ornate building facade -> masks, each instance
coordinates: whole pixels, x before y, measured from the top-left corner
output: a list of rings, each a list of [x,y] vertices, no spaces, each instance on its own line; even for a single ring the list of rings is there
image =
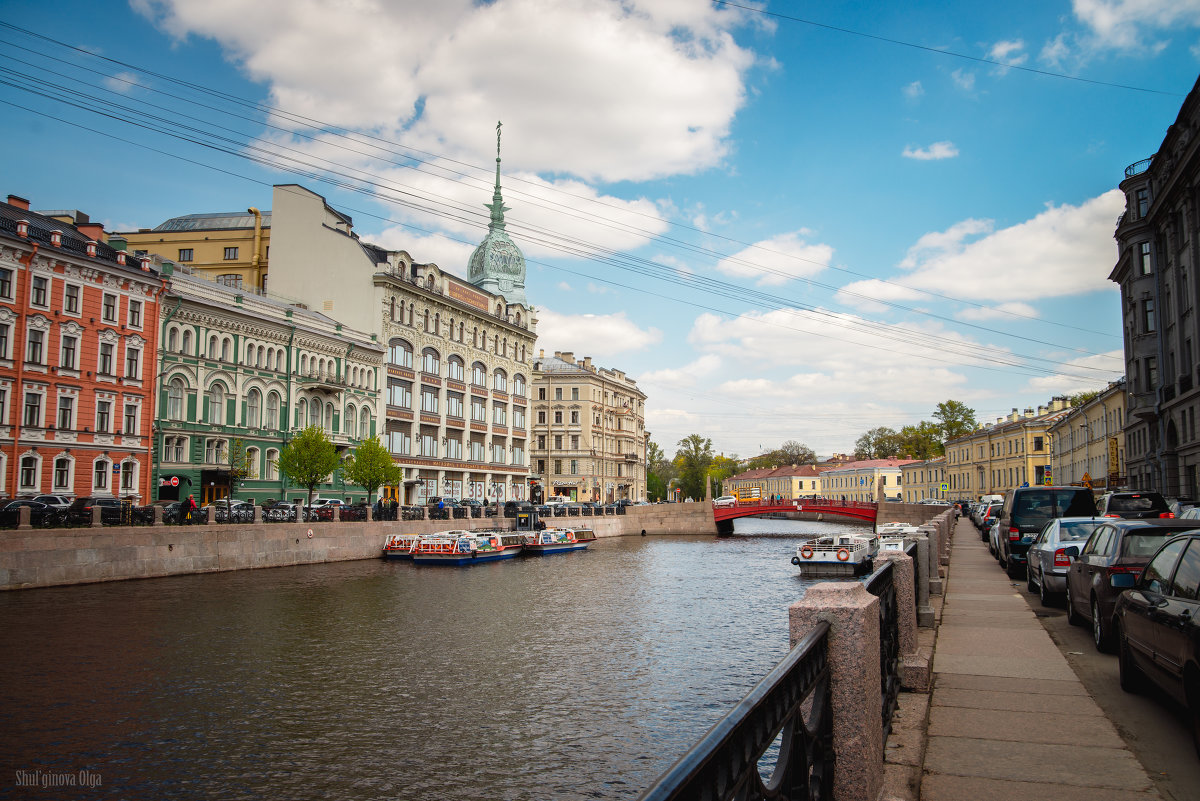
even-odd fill
[[[1053,445],[1051,461],[1055,483],[1070,485],[1085,485],[1099,492],[1114,490],[1128,484],[1128,474],[1125,462],[1125,439],[1124,435],[1126,391],[1125,380],[1120,380],[1111,384],[1094,398],[1070,410],[1049,428]]]
[[[151,435],[156,374],[157,326],[162,279],[147,261],[132,258],[103,242],[104,230],[78,211],[33,213],[25,199],[10,195],[7,203],[0,203],[0,491],[11,496],[50,493],[70,496],[117,496],[145,504],[151,497]]]
[[[547,358],[542,351],[533,364],[534,399],[533,404],[533,479],[541,499],[557,495],[579,501],[606,502],[646,499],[646,445],[650,435],[645,429],[645,395],[624,372],[594,366],[590,357],[576,361],[572,352],[558,352]]]
[[[231,455],[244,448],[248,473],[234,492],[237,499],[261,503],[270,499],[304,500],[308,489],[290,484],[275,466],[280,451],[295,433],[312,424],[321,428],[340,451],[351,450],[360,442],[379,433],[383,347],[375,336],[351,329],[319,313],[221,285],[165,264],[162,270],[169,280],[161,322],[159,411],[154,483],[158,499],[182,499],[191,494],[203,505],[227,496]],[[316,490],[319,495],[352,502],[369,500],[362,488],[345,482],[339,468]]]
[[[950,498],[978,498],[985,494],[1000,494],[1025,484],[1041,484],[1056,483],[1052,461],[1053,447],[1050,428],[1065,416],[1070,407],[1068,398],[1056,397],[1047,405],[1023,410],[1013,409],[1009,416],[997,419],[994,425],[983,425],[967,434],[945,442],[946,478]]]
[[[1197,81],[1155,155],[1127,167],[1120,188],[1126,197],[1126,209],[1115,229],[1119,259],[1109,276],[1121,289],[1127,400],[1125,435],[1129,486],[1173,496],[1200,497],[1200,441],[1195,420],[1200,402],[1200,282],[1197,275],[1196,241],[1200,228],[1200,201],[1196,198],[1200,177],[1200,85]]]

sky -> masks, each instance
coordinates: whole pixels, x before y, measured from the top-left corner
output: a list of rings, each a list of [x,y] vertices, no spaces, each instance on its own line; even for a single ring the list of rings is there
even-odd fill
[[[940,401],[961,400],[984,422],[1076,392],[1102,388],[1123,374],[1119,291],[1107,278],[1118,256],[1112,232],[1125,204],[1118,187],[1127,166],[1153,155],[1200,74],[1200,0],[1017,0],[1011,3],[711,2],[700,0],[132,0],[128,3],[0,2],[0,139],[6,153],[0,190],[30,199],[33,209],[80,209],[113,232],[153,226],[179,214],[270,208],[272,184],[300,182],[352,217],[362,238],[465,276],[468,256],[486,232],[499,120],[508,232],[527,258],[526,291],[538,317],[538,347],[622,370],[645,392],[650,436],[669,456],[690,433],[711,438],[715,452],[747,458],[795,439],[824,456],[851,451],[863,431],[929,421]]]

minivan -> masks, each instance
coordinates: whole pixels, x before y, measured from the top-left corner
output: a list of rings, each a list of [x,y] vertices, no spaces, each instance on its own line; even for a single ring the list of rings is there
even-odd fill
[[[1010,578],[1017,579],[1024,577],[1028,548],[1049,520],[1064,517],[1094,517],[1096,513],[1095,499],[1091,489],[1084,487],[1034,485],[1008,491],[999,520],[998,543],[999,549],[998,560]]]

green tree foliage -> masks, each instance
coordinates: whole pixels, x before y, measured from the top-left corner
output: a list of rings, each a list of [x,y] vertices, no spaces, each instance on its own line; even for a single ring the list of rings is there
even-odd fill
[[[653,500],[661,500],[666,499],[667,493],[667,484],[656,474],[651,472],[647,474],[647,498]]]
[[[231,511],[233,497],[238,487],[244,480],[250,476],[252,471],[245,444],[241,438],[235,438],[231,442],[228,450],[225,455],[225,459],[228,472],[228,478],[227,513]]]
[[[346,479],[365,488],[369,502],[377,490],[380,486],[399,484],[403,470],[394,463],[391,455],[377,438],[370,438],[361,442],[354,452],[343,463],[343,474]]]
[[[677,472],[672,462],[666,458],[665,454],[658,444],[650,440],[647,444],[646,454],[647,468],[647,489],[648,497],[659,499],[666,498],[670,481],[677,477]]]
[[[854,458],[862,460],[890,458],[894,458],[899,454],[900,448],[899,435],[893,429],[885,427],[878,427],[868,431],[859,437],[855,444]]]
[[[961,402],[954,400],[948,400],[938,404],[933,414],[935,420],[940,429],[941,439],[943,443],[947,440],[956,438],[969,433],[977,427],[975,411]]]
[[[708,479],[712,486],[714,497],[719,496],[722,482],[739,471],[739,462],[735,456],[728,457],[724,455],[716,455],[713,459],[708,471]]]
[[[316,486],[324,481],[338,466],[339,462],[335,446],[328,440],[323,429],[311,425],[295,436],[281,449],[277,464],[280,472],[296,485],[306,487],[308,491],[307,505],[311,507],[312,495]]]
[[[678,442],[678,448],[674,461],[684,496],[701,500],[705,495],[705,482],[708,470],[713,460],[712,440],[693,433]]]
[[[922,421],[915,425],[904,426],[897,435],[899,450],[898,456],[926,460],[944,454],[944,449],[941,433],[942,429],[938,424],[928,421]]]
[[[747,463],[748,469],[784,467],[794,465],[809,465],[817,463],[817,457],[814,451],[807,446],[794,440],[787,440],[780,447],[769,452],[750,459]]]
[[[1097,397],[1101,394],[1101,390],[1093,390],[1077,393],[1070,396],[1068,400],[1071,407],[1079,407],[1089,402]]]

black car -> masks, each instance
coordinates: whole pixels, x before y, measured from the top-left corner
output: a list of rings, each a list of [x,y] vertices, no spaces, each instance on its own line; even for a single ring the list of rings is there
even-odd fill
[[[1188,709],[1195,749],[1200,756],[1200,531],[1171,538],[1154,554],[1134,587],[1121,594],[1115,606],[1114,625],[1119,655],[1120,684],[1125,691],[1136,692],[1147,678]]]
[[[1011,579],[1024,578],[1028,549],[1047,522],[1060,517],[1090,517],[1096,514],[1095,500],[1091,489],[1084,487],[1042,485],[1016,488],[1007,492],[1003,508],[999,515],[998,548],[998,560]]]
[[[106,525],[115,525],[121,523],[123,503],[120,499],[112,497],[84,496],[75,499],[66,511],[67,522],[72,525],[86,526],[92,523],[93,507],[101,507],[101,522]]]
[[[1128,519],[1158,519],[1175,517],[1166,501],[1160,493],[1154,492],[1109,492],[1100,498],[1098,516]]]

